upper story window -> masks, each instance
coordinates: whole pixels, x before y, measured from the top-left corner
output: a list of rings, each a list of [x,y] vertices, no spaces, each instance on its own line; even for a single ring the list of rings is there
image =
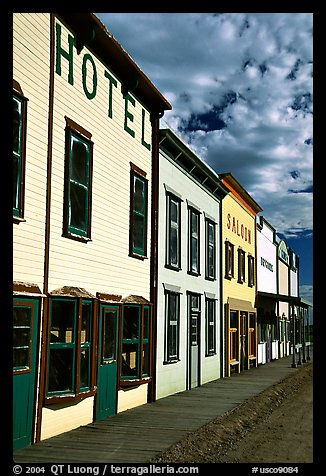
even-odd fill
[[[205,222],[206,232],[206,279],[212,280],[216,279],[216,224],[212,221],[206,218]]]
[[[226,241],[225,244],[225,278],[230,279],[234,277],[234,245],[228,241]]]
[[[166,215],[167,219],[166,241],[167,239],[166,248],[166,266],[177,270],[181,269],[181,199],[178,197],[170,193],[167,193],[167,211]]]
[[[24,96],[20,86],[16,81],[14,81],[13,100],[13,214],[14,218],[23,219],[24,217],[24,200],[25,178],[25,163],[26,141],[27,108],[27,100]]]
[[[64,205],[63,236],[73,238],[82,241],[88,241],[91,237],[91,215],[92,181],[93,149],[93,143],[91,140],[91,134],[74,122],[66,117],[66,143],[65,166]]]
[[[245,252],[240,247],[238,250],[238,281],[239,283],[243,283],[245,280]]]
[[[130,208],[130,248],[129,252],[131,256],[143,258],[147,256],[147,226],[148,204],[148,182],[146,178],[146,173],[141,170],[135,165],[131,164],[131,185]]]
[[[251,287],[255,285],[255,260],[253,256],[249,255],[248,256],[248,286]]]
[[[193,208],[189,207],[189,240],[188,263],[188,273],[192,274],[199,275],[200,271],[200,212]]]

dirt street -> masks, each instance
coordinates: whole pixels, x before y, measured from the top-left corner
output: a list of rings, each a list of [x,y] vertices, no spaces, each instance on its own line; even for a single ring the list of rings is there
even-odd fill
[[[187,436],[154,459],[153,461],[164,463],[172,462],[177,463],[313,463],[313,366],[310,362],[301,366],[292,374],[279,383],[269,388],[260,394],[246,401],[241,405],[221,416]]]

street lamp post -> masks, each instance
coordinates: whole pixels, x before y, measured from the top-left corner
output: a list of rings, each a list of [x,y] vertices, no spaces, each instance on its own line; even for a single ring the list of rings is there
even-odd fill
[[[293,351],[292,358],[292,363],[291,367],[296,369],[297,365],[295,361],[295,320],[294,307],[292,303],[291,307],[292,313],[291,311],[292,323],[292,347]]]

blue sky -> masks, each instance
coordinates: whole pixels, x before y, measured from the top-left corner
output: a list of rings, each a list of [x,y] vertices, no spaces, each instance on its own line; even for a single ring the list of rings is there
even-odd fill
[[[300,257],[300,295],[312,302],[313,284],[313,262],[312,255],[313,223],[313,13],[96,13],[102,22],[174,108],[164,114],[164,120],[189,146],[195,153],[218,173],[231,172],[263,209],[262,214]]]

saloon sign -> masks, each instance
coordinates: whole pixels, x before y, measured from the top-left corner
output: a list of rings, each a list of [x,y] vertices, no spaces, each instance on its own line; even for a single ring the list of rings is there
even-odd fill
[[[227,228],[240,237],[245,241],[251,244],[252,240],[252,237],[251,230],[248,228],[235,217],[228,213],[227,216]]]

